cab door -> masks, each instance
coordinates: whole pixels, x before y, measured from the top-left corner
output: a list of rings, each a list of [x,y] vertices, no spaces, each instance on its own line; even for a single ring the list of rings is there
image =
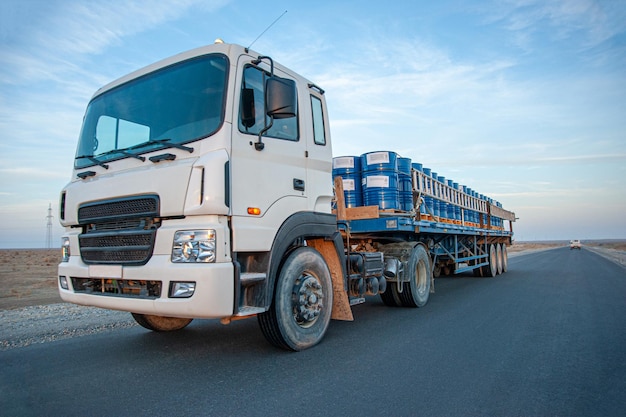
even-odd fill
[[[301,118],[302,122],[301,130],[306,138],[307,162],[308,206],[309,210],[317,212],[330,213],[333,193],[331,173],[332,169],[332,152],[326,105],[322,89],[309,83],[308,90],[303,92],[301,111]]]
[[[257,65],[251,63],[251,57],[243,55],[239,60],[234,104],[232,133],[231,178],[231,202],[233,230],[233,250],[238,251],[269,250],[276,232],[285,219],[292,214],[307,209],[306,146],[300,135],[299,111],[292,117],[274,120],[272,125],[261,138],[263,146],[254,145],[259,141],[259,133],[267,127],[271,122],[265,111],[265,90],[266,80],[270,77],[269,66],[262,62]],[[273,69],[276,76],[289,79],[294,78],[277,69]]]

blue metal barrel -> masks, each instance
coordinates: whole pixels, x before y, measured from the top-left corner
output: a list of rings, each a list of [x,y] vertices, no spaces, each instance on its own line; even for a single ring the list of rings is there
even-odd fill
[[[461,202],[457,200],[455,205],[454,208],[454,218],[457,222],[457,224],[460,224],[461,220],[461,208],[459,204],[461,203]],[[457,182],[453,182],[453,187],[455,191],[461,191],[461,187]]]
[[[361,155],[363,201],[365,205],[377,205],[382,210],[392,209],[396,210],[401,209],[399,193],[398,158],[396,152],[384,151],[372,152]]]
[[[412,162],[410,158],[400,158],[397,159],[399,184],[399,197],[401,210],[407,211],[411,211],[413,207],[412,178],[411,174]]]
[[[361,160],[360,156],[344,156],[333,158],[333,166],[332,175],[334,179],[337,175],[342,177],[344,193],[346,207],[357,207],[363,205],[361,183],[362,185],[361,170]]]
[[[361,166],[363,171],[384,170],[397,171],[398,167],[398,163],[397,162],[398,156],[395,152],[387,151],[378,151],[376,152],[371,152],[361,155]]]

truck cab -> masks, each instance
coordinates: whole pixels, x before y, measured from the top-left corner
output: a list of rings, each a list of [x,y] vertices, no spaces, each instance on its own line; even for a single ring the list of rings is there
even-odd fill
[[[324,91],[299,75],[246,48],[219,42],[165,59],[112,82],[96,92],[87,107],[77,147],[72,179],[61,192],[59,219],[65,230],[63,237],[63,259],[59,267],[59,291],[63,301],[131,312],[140,325],[160,332],[184,327],[194,318],[220,318],[224,320],[266,313],[274,301],[274,289],[280,266],[294,250],[315,239],[341,246],[330,204],[333,197],[331,173],[332,152]],[[267,331],[276,333],[276,317],[266,319]],[[323,295],[304,286],[303,294]],[[277,344],[285,343],[283,336],[271,336]],[[306,305],[304,317],[316,308]]]

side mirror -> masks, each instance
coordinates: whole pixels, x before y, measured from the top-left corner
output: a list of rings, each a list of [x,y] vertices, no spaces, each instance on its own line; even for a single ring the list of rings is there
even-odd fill
[[[295,117],[297,113],[297,93],[295,81],[277,77],[272,77],[266,80],[266,109],[267,115],[274,119],[279,119]]]

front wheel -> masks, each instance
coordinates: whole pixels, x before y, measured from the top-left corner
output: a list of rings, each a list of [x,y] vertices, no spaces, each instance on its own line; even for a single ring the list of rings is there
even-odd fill
[[[319,343],[325,334],[330,321],[333,301],[332,283],[329,270],[322,256],[315,249],[308,247],[299,247],[288,255],[281,268],[276,282],[273,302],[268,311],[258,315],[258,321],[263,334],[270,343],[278,347],[289,350],[298,351],[306,349]]]
[[[184,318],[168,317],[135,313],[131,313],[136,322],[143,327],[150,330],[160,332],[167,332],[179,330],[187,326],[193,320],[189,318]]]

